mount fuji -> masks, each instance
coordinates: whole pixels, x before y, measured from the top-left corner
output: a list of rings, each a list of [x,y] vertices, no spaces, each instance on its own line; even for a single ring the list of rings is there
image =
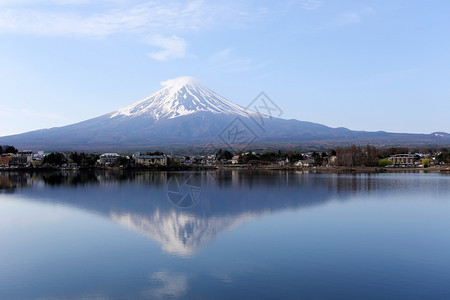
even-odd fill
[[[148,97],[123,108],[112,114],[109,118],[124,117],[133,117],[146,116],[155,120],[166,119],[172,119],[200,112],[209,112],[218,115],[233,115],[247,117],[256,113],[247,110],[220,96],[209,89],[198,79],[190,77],[181,77],[161,82],[164,88]]]
[[[334,146],[354,143],[359,144],[367,143],[386,146],[427,146],[450,145],[450,135],[442,132],[427,134],[407,134],[380,132],[353,131],[345,128],[333,128],[315,123],[296,120],[280,119],[281,109],[263,93],[246,108],[240,106],[215,93],[204,85],[200,80],[190,77],[182,77],[162,82],[163,88],[144,99],[131,104],[114,112],[81,122],[66,126],[39,130],[4,137],[0,137],[0,144],[10,144],[22,149],[57,151],[103,151],[112,150],[117,151],[158,149],[162,150],[175,149],[204,148],[208,145],[212,148],[231,148],[232,150],[294,148],[304,146]]]

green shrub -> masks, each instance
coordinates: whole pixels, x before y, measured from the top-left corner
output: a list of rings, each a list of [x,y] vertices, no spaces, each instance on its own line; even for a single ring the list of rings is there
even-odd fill
[[[422,159],[422,164],[425,168],[429,167],[430,163],[430,159]]]
[[[393,161],[390,160],[386,158],[384,159],[380,159],[378,162],[378,166],[383,167],[390,165],[393,165]]]

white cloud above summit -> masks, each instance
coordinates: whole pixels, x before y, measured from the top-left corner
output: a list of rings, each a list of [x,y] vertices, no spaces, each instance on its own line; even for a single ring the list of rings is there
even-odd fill
[[[187,44],[184,39],[174,35],[168,36],[157,35],[147,40],[147,44],[153,45],[157,47],[162,48],[160,51],[152,52],[149,53],[149,56],[155,60],[164,61],[171,59],[180,58],[184,57],[186,54]]]

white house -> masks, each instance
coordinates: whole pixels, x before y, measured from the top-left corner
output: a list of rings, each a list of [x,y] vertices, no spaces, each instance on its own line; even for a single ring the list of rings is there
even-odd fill
[[[139,153],[134,154],[135,161],[137,164],[141,164],[146,166],[155,165],[161,165],[166,166],[167,164],[167,156],[165,155],[143,155]]]
[[[101,155],[100,156],[99,163],[105,165],[110,165],[115,164],[117,160],[120,156],[119,154],[115,153],[105,153]]]
[[[294,163],[294,165],[298,167],[308,167],[309,165],[308,161],[304,160],[300,160]]]
[[[400,165],[413,166],[415,162],[415,155],[413,154],[397,154],[390,157],[389,158],[394,164],[395,165]]]
[[[30,165],[33,159],[33,152],[30,150],[19,150],[17,154],[12,157],[9,163],[11,165],[17,165],[26,166]]]

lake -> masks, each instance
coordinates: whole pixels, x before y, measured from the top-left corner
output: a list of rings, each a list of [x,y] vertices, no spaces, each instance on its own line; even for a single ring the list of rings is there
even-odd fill
[[[150,172],[32,173],[18,172],[0,173],[0,299],[297,299],[450,299],[450,175],[435,173],[344,174],[321,174],[286,172],[234,171],[180,172]]]

